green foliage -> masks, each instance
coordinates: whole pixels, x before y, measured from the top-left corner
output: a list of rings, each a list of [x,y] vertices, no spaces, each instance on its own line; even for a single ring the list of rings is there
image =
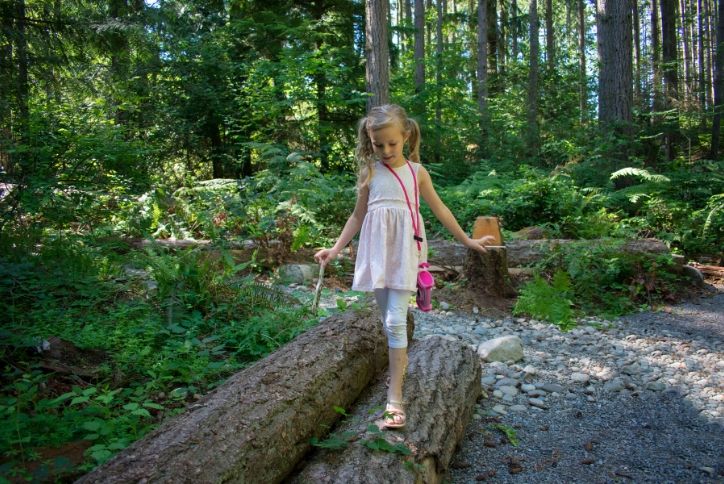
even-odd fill
[[[1,246],[15,247],[15,251],[4,251],[0,263],[0,297],[5,302],[5,322],[0,333],[0,360],[3,364],[0,382],[0,416],[10,424],[0,428],[0,451],[14,472],[21,472],[22,463],[35,459],[36,448],[61,446],[82,439],[92,441],[82,471],[102,462],[155,427],[164,417],[172,415],[243,366],[271,352],[318,321],[283,291],[256,282],[248,272],[249,263],[236,264],[224,250],[214,257],[210,251],[185,250],[174,253],[155,248],[118,256],[88,238],[70,237],[38,239],[2,237]],[[77,362],[62,361],[94,375],[91,380],[43,371],[37,348],[52,335],[73,345],[80,358]]]
[[[492,427],[493,429],[498,431],[504,435],[507,439],[509,443],[515,447],[519,446],[519,441],[517,437],[517,433],[515,429],[507,425],[498,423],[499,424],[493,424]]]
[[[356,432],[348,431],[337,434],[335,432],[325,439],[320,441],[317,437],[312,437],[310,444],[316,447],[332,450],[342,450],[348,447],[349,443],[356,437]]]
[[[486,165],[459,185],[441,190],[441,195],[446,204],[450,206],[463,227],[471,227],[476,217],[483,215],[494,215],[500,217],[505,228],[513,231],[530,226],[545,226],[554,237],[573,238],[591,238],[609,235],[615,230],[618,217],[605,208],[606,197],[599,190],[578,188],[570,176],[563,174],[550,175],[544,171],[521,165],[513,174],[488,169]]]
[[[649,306],[665,301],[671,301],[678,292],[680,287],[686,287],[672,269],[674,263],[671,257],[667,255],[652,256],[648,254],[627,252],[621,249],[622,241],[610,240],[595,244],[588,242],[573,243],[559,246],[551,252],[550,256],[538,264],[537,269],[540,273],[549,277],[557,272],[565,272],[570,280],[570,287],[561,282],[559,294],[568,294],[575,313],[614,316],[633,311],[642,306]],[[546,289],[541,289],[541,294],[545,294]],[[542,299],[539,304],[544,306]]]
[[[521,290],[513,310],[513,314],[528,314],[536,318],[546,320],[556,324],[564,330],[569,330],[575,326],[572,316],[571,302],[572,291],[571,282],[566,272],[559,270],[554,273],[550,284],[537,274],[533,281],[526,284]]]
[[[383,437],[380,436],[369,439],[362,440],[361,444],[371,450],[403,455],[404,457],[412,454],[411,449],[403,443],[399,443],[393,444],[391,443]]]

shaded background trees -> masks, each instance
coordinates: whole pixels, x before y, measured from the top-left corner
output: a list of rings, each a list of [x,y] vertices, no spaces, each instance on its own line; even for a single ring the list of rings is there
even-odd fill
[[[324,174],[353,172],[354,123],[372,103],[391,101],[402,104],[420,121],[423,131],[423,157],[441,185],[455,185],[483,170],[515,170],[523,166],[549,171],[564,166],[580,184],[611,189],[610,173],[625,166],[663,170],[707,170],[702,160],[719,158],[720,51],[717,36],[720,5],[712,0],[628,0],[624,2],[572,0],[471,0],[401,1],[318,0],[314,1],[110,0],[106,2],[11,0],[0,3],[2,34],[0,42],[0,158],[5,181],[18,187],[4,205],[3,221],[15,220],[17,213],[44,213],[71,220],[69,207],[81,208],[89,192],[117,187],[125,193],[140,193],[162,182],[182,186],[194,180],[249,177],[266,170],[283,178],[295,160],[304,160]]]

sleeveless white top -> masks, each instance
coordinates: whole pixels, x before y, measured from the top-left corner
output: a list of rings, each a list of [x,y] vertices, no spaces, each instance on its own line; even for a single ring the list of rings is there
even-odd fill
[[[422,215],[420,218],[420,235],[423,239],[419,255],[414,233],[411,215],[402,189],[399,182],[394,176],[380,161],[374,165],[374,173],[369,185],[369,196],[366,215],[361,228],[352,289],[369,292],[379,288],[386,288],[415,291],[417,282],[418,264],[427,260],[427,243]],[[415,189],[410,168],[405,164],[400,167],[393,168],[404,184],[415,216]],[[416,177],[421,165],[410,161]]]

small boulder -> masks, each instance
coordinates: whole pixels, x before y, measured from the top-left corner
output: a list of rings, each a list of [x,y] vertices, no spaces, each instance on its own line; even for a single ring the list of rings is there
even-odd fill
[[[481,359],[488,362],[497,361],[518,361],[523,359],[523,348],[521,340],[518,336],[505,336],[482,342],[479,346],[477,351]]]
[[[283,283],[289,284],[292,283],[307,285],[312,283],[315,276],[318,274],[319,266],[315,264],[287,264],[280,266],[278,270],[279,276]]]

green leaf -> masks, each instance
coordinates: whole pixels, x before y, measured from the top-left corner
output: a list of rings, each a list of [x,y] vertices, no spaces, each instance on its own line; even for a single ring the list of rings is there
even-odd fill
[[[94,432],[99,430],[101,426],[101,422],[96,420],[97,421],[91,421],[85,422],[82,424],[82,428],[89,431]]]

